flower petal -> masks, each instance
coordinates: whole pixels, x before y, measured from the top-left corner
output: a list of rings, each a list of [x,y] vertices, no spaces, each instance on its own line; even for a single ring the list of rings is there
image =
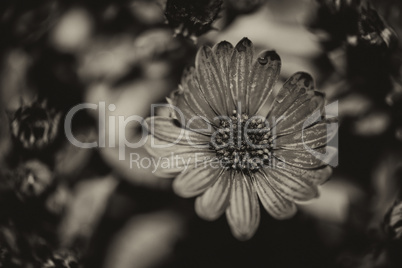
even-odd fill
[[[157,171],[160,175],[164,174],[169,177],[176,175],[188,167],[193,165],[197,163],[199,164],[206,161],[210,161],[216,158],[216,154],[207,148],[198,148],[191,146],[187,145],[173,144],[168,141],[162,140],[151,135],[149,135],[145,144],[144,147],[151,156],[154,157],[154,164],[156,165]]]
[[[317,121],[321,116],[322,112],[324,108],[325,100],[323,94],[317,91],[314,91],[307,97],[308,99],[301,103],[302,102],[298,100],[303,100],[303,98],[296,100],[292,106],[282,115],[282,119],[277,122],[276,126],[274,131],[276,135],[283,135],[291,133],[308,127]]]
[[[226,211],[228,222],[232,232],[235,237],[240,240],[249,240],[254,234],[258,227],[260,219],[260,211],[258,201],[257,194],[251,183],[250,178],[241,173],[232,171],[232,183],[230,200],[230,204]]]
[[[224,95],[224,100],[226,101],[227,115],[229,115],[235,108],[234,104],[233,99],[229,97],[231,95],[230,90],[230,80],[232,79],[229,75],[229,67],[231,64],[231,59],[234,49],[233,45],[227,41],[223,41],[213,46],[212,50],[215,54],[217,62],[220,67],[220,71],[222,76],[223,87],[222,87]]]
[[[249,94],[248,89],[248,84],[252,63],[254,50],[252,42],[248,38],[243,38],[236,46],[233,52],[229,68],[230,86],[231,95],[233,98],[233,102],[236,108],[241,109],[238,107],[238,102],[241,102],[242,108],[241,106],[242,111],[248,113]]]
[[[200,133],[211,134],[212,131],[210,130],[212,125],[207,118],[203,118],[199,117],[199,111],[197,112],[191,107],[186,100],[185,95],[186,94],[189,94],[187,90],[185,94],[185,92],[183,88],[179,85],[179,89],[173,92],[171,97],[171,101],[174,109],[172,117],[176,118],[183,125],[182,127],[194,129],[193,130]]]
[[[189,168],[182,172],[173,182],[173,188],[176,194],[182,197],[192,197],[200,194],[212,185],[218,178],[223,170],[219,168],[213,168],[207,167],[202,164],[194,167]]]
[[[321,147],[313,150],[308,148],[299,150],[278,149],[273,151],[274,156],[281,161],[291,166],[304,169],[315,169],[329,164],[333,158],[337,153],[337,149],[327,146],[325,147]]]
[[[181,84],[178,91],[176,91],[175,99],[174,103],[176,104],[178,109],[183,111],[182,113],[186,115],[186,120],[189,120],[196,116],[201,116],[206,118],[209,122],[213,123],[213,118],[217,115],[204,95],[200,87],[197,76],[195,74],[195,68],[190,68],[183,73],[182,78]],[[176,115],[178,112],[176,110]]]
[[[227,94],[225,94],[223,78],[224,78],[220,67],[219,62],[216,58],[211,48],[204,46],[198,50],[196,58],[196,72],[201,90],[204,95],[214,111],[219,115],[223,115],[227,114],[226,102]]]
[[[252,66],[248,88],[249,99],[248,106],[250,110],[250,115],[256,114],[267,100],[274,97],[274,91],[273,89],[279,77],[281,66],[281,60],[278,54],[274,51],[263,51],[258,57]]]
[[[224,171],[212,187],[211,187],[201,196],[196,199],[195,205],[195,209],[198,215],[202,218],[209,221],[215,220],[221,216],[226,209],[229,204],[229,200],[231,189],[231,175],[230,171]]]
[[[293,150],[302,150],[308,148],[315,149],[326,145],[333,136],[329,131],[327,136],[327,128],[329,125],[327,120],[324,120],[312,126],[290,134],[278,137],[274,140],[275,144],[274,148],[279,148]]]
[[[317,185],[320,185],[327,181],[332,174],[332,169],[330,166],[326,166],[326,167],[314,170],[302,170],[303,174],[302,175],[303,178]]]
[[[198,133],[187,129],[185,129],[178,125],[180,123],[176,120],[168,117],[158,116],[146,118],[146,122],[149,130],[153,137],[168,142],[177,144],[184,145],[194,146],[200,148],[209,148],[209,144],[211,137],[207,135]]]
[[[272,186],[286,198],[292,201],[306,201],[318,197],[319,193],[316,185],[307,180],[303,179],[302,177],[297,175],[285,166],[284,168],[274,167],[276,168],[265,168],[264,171]]]
[[[308,185],[320,185],[326,181],[332,173],[332,168],[328,166],[322,168],[316,169],[303,169],[287,165],[288,166],[282,168],[289,172],[289,173],[293,174],[293,177],[303,181]],[[277,169],[281,169],[279,166]]]
[[[269,114],[269,118],[270,117],[276,121],[279,121],[282,116],[286,116],[286,113],[291,113],[294,109],[298,107],[304,102],[314,96],[314,83],[313,78],[309,74],[302,72],[298,72],[293,75],[288,79],[280,90],[274,101],[272,105],[272,109]]]
[[[260,200],[267,212],[273,217],[277,219],[287,219],[293,216],[298,211],[294,203],[284,198],[271,184],[269,179],[264,172],[259,172],[254,174],[254,184],[258,194]]]

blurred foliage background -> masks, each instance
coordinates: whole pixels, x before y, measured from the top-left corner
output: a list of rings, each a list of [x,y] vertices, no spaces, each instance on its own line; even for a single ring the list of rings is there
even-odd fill
[[[94,267],[98,268],[171,267],[401,267],[402,204],[400,199],[402,162],[402,93],[401,46],[397,38],[402,34],[402,3],[398,0],[227,0],[223,1],[207,0],[191,1],[177,0],[96,0],[73,1],[51,0],[3,0],[0,4],[0,99],[1,103],[0,156],[0,267]],[[330,181],[323,185],[320,198],[308,204],[299,205],[299,213],[291,220],[277,221],[263,212],[260,226],[254,238],[247,242],[240,242],[231,236],[226,221],[206,222],[198,218],[193,211],[193,200],[176,197],[171,190],[171,179],[159,179],[149,169],[130,167],[130,153],[148,156],[143,148],[126,148],[126,161],[118,160],[118,148],[80,149],[65,139],[63,124],[66,113],[78,103],[115,104],[115,111],[106,110],[106,116],[130,115],[149,116],[153,103],[165,103],[165,97],[178,87],[183,69],[192,65],[198,47],[226,40],[234,44],[246,36],[254,43],[256,50],[275,49],[282,58],[281,80],[276,89],[295,71],[306,71],[314,76],[317,88],[326,94],[328,103],[338,101],[340,125],[339,132],[339,163]],[[99,111],[88,109],[78,112],[73,121],[73,134],[82,142],[99,141]],[[131,123],[127,126],[125,136],[132,141],[137,140],[142,131],[140,124]],[[194,17],[201,23],[193,26]]]

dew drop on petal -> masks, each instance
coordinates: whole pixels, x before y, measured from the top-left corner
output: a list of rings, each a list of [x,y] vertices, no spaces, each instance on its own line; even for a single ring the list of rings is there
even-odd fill
[[[266,65],[268,62],[268,58],[266,57],[260,57],[259,56],[258,61],[261,65]]]

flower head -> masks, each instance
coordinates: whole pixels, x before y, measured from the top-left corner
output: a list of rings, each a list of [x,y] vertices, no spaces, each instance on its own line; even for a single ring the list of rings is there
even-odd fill
[[[54,181],[54,177],[51,171],[48,166],[41,162],[37,160],[31,160],[21,164],[14,169],[6,173],[7,180],[10,181],[14,189],[13,189],[16,195],[20,200],[24,201],[39,197],[48,190]]]
[[[393,29],[389,27],[377,12],[373,9],[369,7],[367,8],[362,7],[362,9],[359,15],[358,26],[358,31],[357,38],[360,43],[371,46],[375,46],[393,49],[398,46],[398,38],[396,34]]]
[[[277,219],[285,219],[293,216],[296,211],[295,202],[306,201],[318,196],[317,186],[327,180],[331,172],[331,168],[327,166],[327,160],[317,156],[317,152],[323,154],[327,152],[327,158],[331,157],[335,151],[327,148],[327,121],[320,115],[324,105],[324,95],[314,90],[314,81],[309,74],[301,72],[295,74],[287,80],[276,96],[273,89],[280,73],[281,59],[275,51],[263,51],[255,61],[253,57],[253,44],[245,37],[234,47],[225,40],[212,48],[202,47],[197,54],[195,67],[184,73],[179,88],[173,95],[170,101],[175,107],[171,117],[152,117],[146,120],[151,134],[146,147],[154,157],[170,159],[170,164],[159,171],[162,176],[177,176],[173,184],[174,192],[183,197],[198,196],[195,203],[196,212],[201,217],[208,220],[216,219],[225,212],[233,234],[237,239],[244,240],[251,238],[257,229],[260,219],[259,199],[270,215]],[[263,112],[265,104],[269,107],[269,112]]]
[[[24,149],[29,150],[41,150],[47,147],[54,142],[58,133],[57,133],[61,116],[61,113],[47,107],[45,102],[34,102],[32,105],[20,107],[13,115],[11,119],[11,132],[15,141]]]

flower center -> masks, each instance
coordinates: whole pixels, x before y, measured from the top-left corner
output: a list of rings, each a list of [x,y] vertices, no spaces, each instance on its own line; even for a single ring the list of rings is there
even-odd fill
[[[217,156],[224,166],[237,170],[243,170],[256,171],[265,165],[269,164],[271,159],[272,143],[272,138],[270,129],[264,118],[255,116],[251,118],[246,114],[240,114],[234,109],[232,116],[220,119],[220,123],[216,132],[212,135],[210,145],[211,149],[215,150]]]

